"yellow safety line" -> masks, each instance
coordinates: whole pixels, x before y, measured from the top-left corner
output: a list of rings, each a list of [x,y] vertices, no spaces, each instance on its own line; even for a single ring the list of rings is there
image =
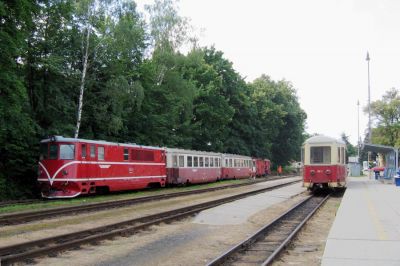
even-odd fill
[[[366,190],[364,190],[364,195],[366,199],[368,210],[375,228],[377,232],[380,241],[381,240],[388,240],[388,235],[378,217],[376,209],[371,199],[371,195],[369,191],[368,186]]]

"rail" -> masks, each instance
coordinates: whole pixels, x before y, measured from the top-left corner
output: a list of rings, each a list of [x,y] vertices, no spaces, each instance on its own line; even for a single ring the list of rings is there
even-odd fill
[[[317,210],[329,197],[329,195],[325,197],[318,197],[312,196],[308,197],[268,224],[246,239],[222,254],[207,264],[207,266],[226,265],[244,265],[269,265],[284,248],[293,238]]]

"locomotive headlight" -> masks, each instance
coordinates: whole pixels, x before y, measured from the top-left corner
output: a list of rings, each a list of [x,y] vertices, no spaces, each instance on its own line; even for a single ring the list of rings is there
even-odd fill
[[[315,171],[313,170],[311,170],[310,173],[312,176],[315,175]]]
[[[327,169],[326,171],[325,169],[325,174],[328,175],[332,174],[331,173],[331,170]]]

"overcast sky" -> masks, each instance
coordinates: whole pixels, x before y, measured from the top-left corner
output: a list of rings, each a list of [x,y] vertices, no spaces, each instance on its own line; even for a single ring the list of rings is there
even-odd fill
[[[264,73],[275,80],[284,79],[290,81],[296,89],[300,104],[307,114],[307,132],[323,134],[338,138],[343,132],[350,136],[350,142],[357,144],[357,101],[360,100],[360,133],[362,140],[367,126],[369,116],[362,111],[368,102],[368,90],[366,52],[370,52],[371,101],[380,99],[387,90],[394,87],[400,90],[400,1],[392,0],[253,0],[240,1],[225,0],[181,0],[179,3],[180,15],[189,18],[193,27],[205,29],[200,36],[200,46],[213,46],[224,52],[226,58],[233,62],[234,67],[249,83]],[[151,0],[137,0],[140,11],[144,4],[152,3]]]

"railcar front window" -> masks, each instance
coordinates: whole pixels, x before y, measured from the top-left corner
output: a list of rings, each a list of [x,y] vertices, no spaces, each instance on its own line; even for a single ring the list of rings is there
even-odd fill
[[[48,143],[42,143],[40,146],[40,160],[43,160],[48,159]]]
[[[330,164],[331,162],[331,147],[327,146],[322,146],[324,147],[311,147],[310,149],[310,153],[311,159],[310,157],[311,164]]]
[[[60,159],[66,160],[70,160],[74,159],[75,149],[75,145],[71,144],[61,144],[60,147]]]
[[[58,157],[58,145],[56,144],[51,144],[50,147],[49,159],[57,159]]]

